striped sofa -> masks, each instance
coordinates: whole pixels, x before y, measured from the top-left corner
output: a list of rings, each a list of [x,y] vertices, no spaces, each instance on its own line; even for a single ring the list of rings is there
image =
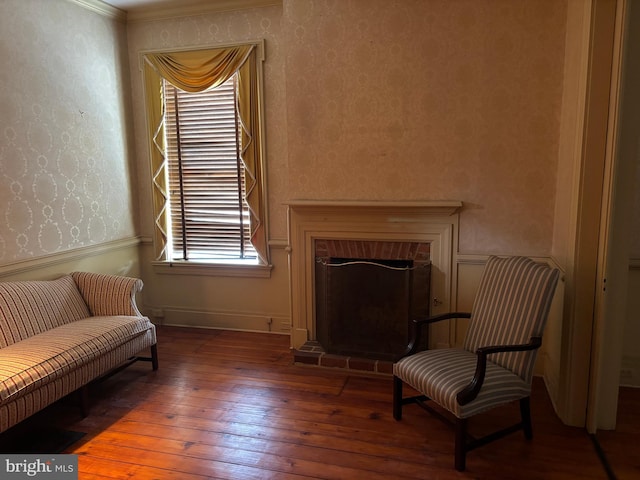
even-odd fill
[[[151,360],[154,370],[158,368],[155,326],[138,311],[135,301],[135,294],[142,289],[142,280],[127,277],[83,272],[75,272],[55,280],[0,282],[0,433],[73,391],[81,389],[83,409],[86,413],[87,383],[130,361],[137,359]],[[152,357],[138,357],[139,352],[150,348]]]

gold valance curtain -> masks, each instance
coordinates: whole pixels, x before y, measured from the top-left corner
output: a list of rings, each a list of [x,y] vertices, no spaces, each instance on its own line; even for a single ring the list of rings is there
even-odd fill
[[[251,241],[262,262],[268,264],[268,255],[265,222],[262,162],[261,134],[259,125],[260,111],[258,80],[258,57],[256,45],[243,45],[227,48],[145,54],[144,73],[146,98],[149,121],[151,158],[153,177],[153,204],[155,219],[154,243],[156,250],[156,258],[162,260],[167,258],[167,204],[168,200],[163,118],[162,79],[187,92],[198,92],[220,85],[229,79],[234,73],[238,72],[238,108],[242,130],[241,141],[241,159],[245,170],[246,198],[250,213],[251,229]]]

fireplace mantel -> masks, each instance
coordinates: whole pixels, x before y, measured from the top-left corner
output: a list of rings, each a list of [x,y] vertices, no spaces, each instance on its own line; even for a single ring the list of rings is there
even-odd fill
[[[293,200],[285,204],[291,209],[312,212],[314,211],[327,213],[332,212],[339,214],[355,210],[361,213],[373,212],[379,214],[384,212],[391,213],[409,213],[421,215],[440,215],[449,216],[457,213],[462,206],[462,201],[399,201],[395,202],[371,201],[331,201],[309,200]]]
[[[287,203],[290,265],[292,334],[290,343],[295,350],[309,340],[316,340],[315,328],[314,269],[314,243],[316,239],[405,242],[410,241],[430,243],[432,271],[431,292],[432,315],[450,311],[455,296],[456,274],[454,259],[458,244],[458,213],[463,203],[459,201],[405,201],[399,202],[294,200]],[[431,347],[450,346],[453,333],[446,324],[433,327],[431,334]]]

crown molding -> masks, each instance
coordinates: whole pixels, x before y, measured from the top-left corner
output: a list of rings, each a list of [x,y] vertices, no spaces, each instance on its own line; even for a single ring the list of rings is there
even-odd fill
[[[282,0],[218,0],[214,1],[208,0],[196,0],[190,1],[184,0],[179,6],[175,5],[155,6],[157,7],[143,6],[127,10],[127,19],[128,23],[133,23],[199,15],[265,7],[282,5]]]
[[[100,15],[125,23],[132,23],[167,19],[240,10],[273,6],[282,6],[282,0],[218,0],[214,1],[208,0],[184,0],[178,5],[160,4],[155,6],[143,5],[125,11],[110,5],[100,0],[67,0]]]
[[[127,21],[127,12],[107,4],[99,0],[67,0],[82,7],[106,17],[111,18],[124,23]]]

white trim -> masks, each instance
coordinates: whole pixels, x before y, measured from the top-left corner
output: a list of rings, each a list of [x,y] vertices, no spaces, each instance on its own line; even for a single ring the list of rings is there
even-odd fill
[[[129,238],[82,247],[71,250],[59,252],[6,264],[0,265],[0,278],[57,265],[94,256],[102,255],[110,252],[133,247],[137,247],[140,243],[140,238],[136,237]]]
[[[285,239],[272,239],[268,241],[269,246],[273,248],[282,249],[287,249],[289,245],[288,241]]]
[[[484,265],[490,256],[494,255],[497,256],[511,256],[515,254],[507,253],[481,254],[467,254],[457,253],[457,264],[466,265]],[[528,255],[525,254],[521,256],[525,256],[538,263],[545,263],[554,268],[558,268],[562,274],[563,270],[556,260],[550,256]]]
[[[127,21],[127,12],[107,4],[99,0],[67,0],[93,12],[108,18],[111,18],[124,23]]]
[[[216,276],[236,277],[269,278],[271,275],[272,265],[256,264],[232,263],[215,262],[209,263],[200,263],[189,261],[178,262],[160,261],[155,261],[151,263],[156,274],[185,275]]]
[[[452,215],[456,213],[461,209],[463,205],[461,201],[389,201],[343,201],[293,200],[285,203],[291,208],[296,209],[304,208],[309,211],[314,209],[323,210],[354,208],[364,211],[374,209],[373,210],[384,209],[391,215],[399,213],[408,213],[411,215],[418,212],[422,215]]]
[[[250,312],[211,311],[156,305],[145,305],[143,311],[152,319],[155,324],[163,326],[170,326],[215,329],[256,332],[264,332],[289,335],[289,319],[278,315],[261,314]],[[151,313],[160,313],[162,317],[154,317]]]
[[[633,86],[637,81],[637,69],[629,68],[638,56],[638,49],[630,46],[638,37],[632,33],[634,22],[640,15],[640,9],[631,6],[636,3],[623,0],[608,8],[613,9],[614,20],[606,25],[606,33],[611,30],[612,44],[608,118],[606,134],[605,156],[598,261],[598,272],[591,357],[590,383],[587,410],[587,432],[594,433],[599,429],[611,430],[616,428],[620,369],[625,340],[625,319],[628,315],[627,306],[629,263],[629,251],[632,234],[630,221],[633,217],[633,203],[634,175],[637,157],[637,137],[634,127],[638,120],[638,110],[627,105],[636,105],[639,98],[638,88]],[[607,16],[609,10],[602,8]]]
[[[247,9],[277,6],[282,6],[282,0],[201,0],[188,2],[183,0],[179,5],[159,7],[142,6],[129,9],[127,13],[127,21],[130,23],[160,20],[200,15],[213,14]]]
[[[373,241],[408,241],[429,242],[431,246],[432,278],[431,295],[442,303],[433,308],[432,314],[448,312],[455,304],[457,284],[457,268],[454,268],[458,242],[458,210],[463,204],[458,201],[436,202],[369,202],[293,201],[288,203],[288,219],[290,267],[291,309],[292,328],[291,339],[293,348],[298,348],[307,341],[315,339],[314,278],[314,243],[316,239],[339,239]],[[452,330],[448,329],[432,336],[429,343],[451,343]]]

